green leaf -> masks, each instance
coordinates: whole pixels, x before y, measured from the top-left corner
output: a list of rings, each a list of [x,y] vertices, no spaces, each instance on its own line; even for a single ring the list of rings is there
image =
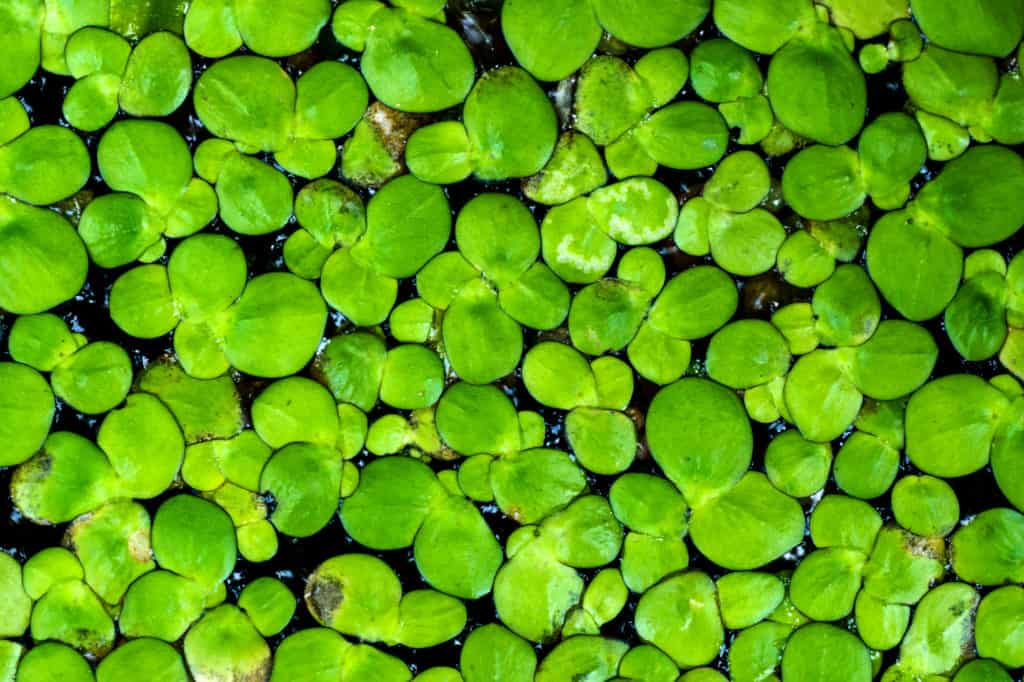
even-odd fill
[[[312,359],[317,350],[323,334],[327,317],[326,305],[313,285],[293,275],[282,273],[268,273],[250,280],[243,294],[230,310],[230,325],[226,332],[224,350],[232,365],[242,372],[263,377],[281,377],[297,372]]]
[[[416,534],[428,516],[445,498],[444,490],[431,470],[423,463],[404,457],[387,457],[374,461],[362,470],[359,486],[354,494],[342,502],[340,516],[347,532],[363,545],[378,550],[397,549],[411,546]]]
[[[367,207],[367,231],[352,250],[352,256],[382,275],[398,278],[411,277],[445,246],[450,236],[451,220],[447,198],[439,187],[422,182],[411,176],[404,176],[390,182],[374,195]]]
[[[373,31],[367,34],[364,53],[360,62],[363,75],[376,98],[392,108],[410,112],[431,112],[443,110],[461,103],[473,86],[474,66],[472,58],[466,46],[455,32],[446,26],[402,10],[390,10],[377,12],[373,17]],[[338,23],[335,19],[335,33],[338,34]]]
[[[867,92],[863,73],[848,52],[838,31],[820,23],[815,30],[799,35],[779,50],[770,63],[766,85],[770,101],[778,119],[789,130],[823,144],[840,145],[850,140],[861,130],[866,114]]]
[[[941,234],[922,226],[904,210],[885,214],[874,226],[868,238],[866,253],[868,270],[872,280],[887,301],[906,318],[912,321],[923,321],[939,315],[953,298],[959,285],[963,264],[963,253],[957,245]]]
[[[621,640],[593,636],[581,635],[562,640],[542,661],[535,678],[539,682],[551,682],[586,675],[612,676],[617,671],[621,660],[630,647]]]
[[[171,411],[181,426],[187,444],[214,438],[230,438],[242,429],[243,421],[240,398],[233,381],[227,376],[205,380],[194,378],[186,374],[179,365],[169,362],[158,362],[150,365],[139,379],[139,389],[157,396]]]
[[[130,637],[153,638],[174,642],[181,638],[192,623],[199,619],[204,610],[207,590],[192,580],[166,570],[156,570],[143,575],[130,586],[124,598],[122,610],[118,619],[119,628],[123,634]]]
[[[816,20],[812,7],[812,3],[807,0],[785,0],[778,2],[767,0],[721,0],[713,4],[713,15],[716,26],[728,38],[746,48],[764,54],[773,54],[787,43],[799,30]]]
[[[929,476],[908,476],[901,479],[892,490],[892,506],[894,515],[898,523],[910,532],[927,537],[939,537],[947,535],[956,527],[960,514],[960,507],[955,492],[945,481]]]
[[[628,44],[646,48],[658,47],[676,42],[698,27],[710,10],[709,0],[655,0],[651,1],[629,0],[593,0],[594,9],[601,24],[612,35]]]
[[[716,657],[724,641],[724,633],[718,607],[714,582],[705,573],[691,572],[672,577],[643,594],[637,606],[636,625],[638,635],[645,641],[657,646],[668,654],[679,667],[691,667],[708,664]]]
[[[738,306],[738,295],[734,281],[721,270],[712,266],[696,266],[676,275],[669,281],[651,309],[648,320],[650,324],[658,330],[672,337],[685,340],[693,340],[712,334],[733,316]]]
[[[291,217],[293,206],[292,188],[284,174],[254,158],[234,153],[226,161],[216,183],[217,198],[220,205],[220,216],[224,223],[235,232],[245,235],[260,235],[274,232],[282,228]]]
[[[41,372],[52,372],[55,367],[77,350],[83,339],[73,334],[65,321],[56,315],[46,312],[38,314],[19,316],[10,329],[10,335],[7,339],[7,347],[12,359]]]
[[[805,438],[820,442],[830,441],[840,436],[853,422],[861,408],[863,396],[849,377],[844,357],[841,351],[816,350],[800,358],[794,365],[787,379],[784,392],[785,402],[795,423]]]
[[[954,374],[937,379],[927,384],[913,395],[908,403],[906,416],[907,454],[911,461],[924,472],[943,477],[964,476],[988,465],[990,450],[998,423],[1009,406],[1006,396],[978,377],[964,374]]]
[[[749,572],[732,572],[724,575],[716,581],[716,585],[723,624],[730,629],[737,630],[747,628],[765,619],[781,604],[785,595],[785,587],[781,579],[769,573]]]
[[[1008,582],[1018,582],[1024,570],[1024,555],[1021,551],[1021,540],[1024,535],[1024,516],[1010,509],[997,507],[982,512],[958,530],[952,537],[951,548],[953,570],[962,580],[981,585],[997,585]]]
[[[791,679],[814,679],[823,682],[869,682],[872,678],[872,668],[867,648],[852,634],[833,625],[813,623],[799,629],[790,637],[782,657],[782,676]],[[829,651],[829,656],[822,656],[822,651]]]
[[[150,548],[150,516],[143,507],[134,503],[122,501],[106,505],[92,513],[78,518],[69,526],[68,535],[71,546],[82,563],[86,582],[105,602],[112,604],[118,603],[131,583],[140,576],[155,568]]]
[[[272,60],[253,56],[237,56],[217,61],[201,75],[196,84],[193,97],[197,114],[207,128],[217,137],[226,138],[256,150],[273,151],[284,147],[288,139],[296,98],[295,86],[286,72]]]
[[[601,35],[601,29],[590,3],[586,0],[559,0],[540,5],[529,0],[511,0],[502,5],[501,24],[503,34],[518,63],[540,81],[558,81],[570,75],[582,66],[598,45]]]
[[[191,237],[178,244],[168,261],[167,274],[176,306],[184,317],[198,320],[209,318],[226,310],[244,290],[247,276],[247,264],[241,247],[233,240],[222,235],[201,234]]]
[[[152,544],[154,556],[161,567],[193,580],[208,591],[212,590],[230,574],[236,562],[236,547],[234,527],[229,516],[217,505],[194,496],[181,494],[170,498],[162,503],[154,516],[152,530]]]
[[[186,142],[174,128],[164,122],[127,120],[117,122],[103,134],[97,152],[97,164],[105,182],[114,190],[133,194],[141,198],[155,211],[165,216],[181,197],[192,177],[192,159]]]
[[[732,102],[757,95],[762,90],[763,78],[759,67],[750,53],[739,45],[726,39],[719,38],[700,42],[694,49],[691,55],[691,74],[694,91],[704,100],[715,103]]]
[[[226,674],[231,677],[241,678],[264,675],[271,664],[271,652],[269,647],[251,622],[240,609],[231,605],[222,605],[208,612],[189,631],[184,640],[183,651],[193,677],[206,678]]]
[[[734,389],[746,389],[763,384],[783,375],[788,371],[791,358],[785,339],[770,323],[758,320],[740,320],[726,325],[713,335],[707,349],[706,362],[709,377]]]
[[[900,659],[902,664],[919,675],[939,674],[950,675],[966,658],[966,654],[959,644],[969,637],[973,627],[972,618],[980,597],[974,588],[964,583],[948,583],[937,587],[926,595],[916,609],[910,626],[900,648]]]
[[[253,52],[270,57],[285,57],[299,53],[311,47],[330,18],[331,7],[328,0],[298,0],[287,3],[278,3],[271,0],[246,0],[234,3],[234,16],[239,32],[246,44]]]
[[[103,659],[96,669],[97,682],[126,682],[141,669],[145,669],[155,682],[187,682],[188,674],[181,654],[169,644],[149,639],[144,639],[125,643]]]
[[[161,117],[170,115],[184,103],[192,84],[192,64],[188,49],[178,36],[165,32],[149,35],[137,44],[127,62],[119,94],[119,104],[125,112],[138,117]]]
[[[596,378],[587,360],[571,346],[554,342],[542,342],[532,347],[524,359],[522,365],[523,383],[533,398],[543,405],[557,409],[570,410],[576,407],[596,405],[597,399]]]
[[[40,125],[32,128],[0,147],[0,191],[29,204],[42,205],[50,204],[69,197],[79,191],[87,182],[91,169],[89,154],[80,138],[68,129],[52,125]]]
[[[1017,232],[1024,220],[1024,159],[1013,150],[997,145],[972,148],[959,158],[949,163],[935,180],[924,186],[912,206],[917,214],[931,223],[956,243],[965,247],[979,247],[988,246],[1008,238]]]
[[[115,634],[113,621],[99,598],[85,583],[77,580],[63,582],[54,586],[34,605],[31,623],[32,638],[37,641],[52,640],[62,642],[91,656],[100,656],[106,653],[113,647]]]
[[[604,185],[607,177],[604,163],[593,142],[587,136],[570,131],[560,136],[552,155],[543,169],[537,174],[527,180],[524,186],[524,193],[532,200],[542,204],[555,205],[566,203],[577,197],[587,194]]]
[[[532,682],[536,666],[536,654],[528,643],[499,624],[487,624],[474,629],[468,636],[460,652],[460,667],[466,682],[486,682],[487,680],[500,679],[510,682]]]
[[[584,588],[583,580],[575,570],[558,561],[543,542],[531,542],[522,548],[503,564],[496,577],[494,589],[494,600],[499,619],[518,635],[531,641],[540,642],[551,640],[561,627],[569,610],[579,602]]]
[[[548,161],[555,147],[558,133],[558,126],[554,109],[544,92],[528,73],[516,67],[503,67],[486,73],[477,81],[465,102],[463,118],[475,162],[475,175],[482,180],[496,180],[530,176],[540,171]]]
[[[824,221],[833,220],[847,216],[863,204],[867,191],[862,178],[861,162],[857,153],[845,146],[835,147],[816,145],[798,152],[787,164],[783,176],[783,192],[786,200],[798,214],[808,219]]]
[[[749,466],[753,448],[752,432],[743,406],[732,392],[710,381],[696,378],[686,378],[661,389],[655,397],[648,412],[646,430],[651,454],[670,480],[681,490],[688,503],[695,508],[704,505],[736,486]]]
[[[613,56],[598,56],[588,61],[580,73],[574,97],[575,127],[598,145],[609,145],[640,122],[654,104],[652,93],[642,78],[626,61]]]
[[[277,505],[270,517],[271,522],[283,534],[294,537],[309,537],[325,527],[337,509],[338,493],[341,482],[341,459],[333,447],[308,443],[293,443],[276,452],[267,463],[260,480],[260,488],[272,494]]]
[[[566,452],[547,448],[536,448],[504,454],[491,464],[491,482],[497,504],[504,514],[521,524],[537,523],[554,512],[564,507],[585,489],[585,475]]]
[[[1011,2],[995,2],[989,3],[971,2],[953,5],[936,0],[912,0],[913,14],[930,41],[949,49],[964,52],[1004,57],[1016,47],[1024,33],[1024,9]]]
[[[421,180],[438,184],[450,184],[465,180],[473,172],[473,158],[467,131],[460,121],[445,121],[420,127],[409,137],[405,152],[405,160],[410,172]]]
[[[503,561],[503,553],[484,518],[470,502],[458,496],[448,498],[428,514],[414,542],[414,555],[417,566],[426,581],[434,588],[462,599],[477,599],[489,593],[495,576]]]
[[[482,280],[475,280],[462,288],[444,316],[442,324],[442,333],[445,349],[453,370],[464,381],[479,384],[488,383],[512,372],[518,364],[523,351],[523,335],[520,326],[499,307],[497,296]]]
[[[979,655],[995,660],[1010,668],[1020,667],[1024,662],[1024,643],[1017,631],[1022,625],[1021,608],[1024,603],[1024,589],[1016,586],[1007,586],[991,592],[982,599],[978,607],[975,634]]]
[[[464,456],[479,454],[499,454],[518,451],[521,447],[519,422],[514,406],[507,396],[494,386],[478,385],[457,381],[444,393],[437,406],[436,415],[437,427],[441,436],[450,448]]]
[[[891,400],[908,395],[923,385],[932,373],[938,357],[938,348],[930,333],[924,327],[900,320],[885,320],[880,324],[872,337],[856,349],[851,370],[858,389],[866,395],[877,400]]]
[[[565,426],[570,446],[580,463],[588,470],[598,474],[609,475],[619,473],[627,469],[635,458],[638,444],[635,426],[630,418],[624,413],[612,410],[603,410],[592,408],[579,408],[571,411],[566,417]]]
[[[537,258],[540,250],[540,236],[533,216],[524,204],[511,196],[497,193],[485,193],[471,199],[459,212],[455,227],[455,237],[459,250],[468,261],[499,287],[515,281],[524,275]]]
[[[867,557],[861,550],[841,548],[815,549],[802,559],[793,574],[790,589],[790,596],[794,605],[810,618],[820,621],[836,621],[846,617],[853,611],[854,602],[861,585],[861,573]]]
[[[85,345],[55,368],[51,377],[54,393],[78,411],[87,414],[100,414],[111,410],[124,400],[131,386],[133,373],[131,361],[127,353],[119,346],[110,342],[101,341]]]
[[[4,25],[6,38],[0,50],[0,59],[4,64],[8,65],[0,79],[0,98],[13,94],[29,81],[38,69],[41,57],[41,31],[45,15],[45,6],[37,0],[15,0],[0,10],[0,24]]]
[[[436,403],[444,388],[444,370],[440,357],[432,350],[419,344],[404,344],[391,349],[384,364],[380,396],[384,403],[398,408],[411,410],[427,408]]]
[[[797,430],[787,430],[775,436],[768,445],[765,455],[765,470],[771,483],[783,492],[794,497],[809,497],[823,488],[827,481],[832,462],[832,449],[829,443],[817,443],[804,439]]]
[[[18,667],[18,677],[27,682],[41,682],[54,675],[67,682],[93,682],[94,678],[91,667],[85,658],[73,649],[63,644],[48,642],[32,648],[26,652]]]
[[[129,394],[124,406],[109,412],[100,427],[96,441],[110,461],[124,493],[131,497],[144,499],[156,497],[170,487],[176,478],[184,456],[184,442],[181,430],[171,411],[158,399],[146,393]]]
[[[712,165],[717,162],[725,155],[729,136],[725,121],[719,113],[708,105],[697,102],[677,102],[661,109],[647,119],[636,129],[637,139],[640,145],[652,159],[669,168],[681,170],[693,170]]]
[[[22,463],[38,451],[47,437],[55,411],[53,394],[45,379],[32,368],[14,362],[2,362],[0,366],[0,380],[6,389],[0,396],[0,438],[5,444],[0,465],[11,466]]]
[[[732,570],[747,570],[760,567],[780,557],[799,543],[804,535],[804,521],[798,502],[775,489],[763,474],[748,471],[741,480],[726,493],[703,506],[695,507],[690,520],[691,536],[697,549],[717,564]]]
[[[343,633],[358,636],[365,640],[378,641],[385,638],[394,639],[398,626],[398,612],[402,589],[397,577],[389,566],[378,558],[364,554],[344,554],[329,559],[320,564],[310,578],[305,598],[310,611],[319,622]]]
[[[5,637],[21,637],[28,629],[33,602],[23,587],[23,574],[21,565],[11,556],[5,554],[0,557],[0,593],[3,597],[7,608],[8,617],[0,628],[0,632]]]
[[[319,354],[314,365],[314,374],[330,389],[336,400],[354,405],[365,412],[369,412],[376,403],[382,378],[386,352],[384,342],[378,337],[364,331],[334,337]]]

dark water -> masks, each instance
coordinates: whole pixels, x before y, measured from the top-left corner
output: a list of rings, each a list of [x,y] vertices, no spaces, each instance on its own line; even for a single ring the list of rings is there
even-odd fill
[[[321,561],[346,552],[368,552],[380,556],[396,570],[406,591],[427,587],[416,569],[411,550],[372,552],[347,535],[336,517],[314,537],[297,539],[280,536],[280,550],[273,560],[258,565],[240,559],[227,584],[231,601],[246,584],[259,576],[276,576],[285,582],[301,602],[305,580]],[[171,352],[171,336],[148,341],[128,337],[113,324],[105,310],[111,284],[130,266],[109,271],[92,266],[86,286],[76,298],[53,311],[92,340],[112,340],[130,352],[137,376],[148,364]],[[468,41],[480,71],[514,63],[498,26],[499,0],[460,0],[449,2],[448,21]],[[23,520],[6,494],[0,496],[0,548],[23,560],[44,547],[61,544],[65,527],[42,527]],[[812,290],[792,288],[774,272],[751,278],[736,278],[742,301],[737,317],[767,317],[782,304],[810,299]],[[383,646],[418,670],[437,665],[457,666],[462,637],[477,625],[498,619],[489,596],[467,603],[469,621],[463,636],[427,651]],[[41,73],[17,95],[28,107],[33,125],[64,124],[59,106],[73,80]],[[293,223],[280,233],[264,237],[240,237],[216,222],[206,230],[227,234],[239,242],[247,255],[251,275],[284,269],[282,250],[286,236],[297,227]],[[956,490],[964,518],[994,506],[1009,506],[988,469],[950,482]],[[884,112],[903,110],[907,102],[899,84],[899,66],[892,66],[883,73],[868,77],[870,119]],[[970,364],[959,357],[937,319],[927,324],[941,350],[935,376],[967,371],[987,378],[1001,371],[997,361]],[[519,409],[533,409],[543,414],[548,425],[547,445],[568,450],[561,425],[564,414],[537,405],[522,385],[518,371],[501,382]],[[518,181],[487,184],[470,180],[445,188],[454,214],[468,201],[483,191],[509,192],[524,201],[540,222],[547,209],[526,199]],[[327,28],[311,51],[280,62],[295,78],[317,61],[334,58],[357,65],[358,56],[339,46]],[[711,168],[694,171],[660,170],[656,177],[683,197],[695,193],[711,174]],[[189,102],[166,120],[182,132],[193,149],[208,136]],[[78,414],[59,403],[53,430],[69,430],[94,439],[100,420]],[[639,644],[632,622],[639,595],[633,595],[620,616],[602,628],[603,634]],[[680,253],[669,240],[656,246],[664,256],[669,276],[708,260]],[[517,525],[488,504],[481,509],[501,545]],[[763,451],[772,436],[784,426],[755,424],[755,468],[763,469]],[[631,410],[642,415],[659,387],[638,377]],[[302,603],[285,632],[271,639],[272,647],[294,630],[316,625]],[[692,567],[716,576],[724,572],[701,556],[687,538]],[[688,53],[694,43],[719,35],[710,20],[682,44]],[[643,448],[631,471],[661,473]],[[589,475],[592,492],[606,495],[614,477]],[[0,360],[9,359],[3,339],[14,316],[0,314]],[[915,192],[941,168],[928,163],[913,183]],[[1008,258],[1024,246],[1023,232],[1000,248]],[[349,324],[335,313],[329,322],[327,336],[346,330]],[[109,191],[96,175],[83,192],[97,196]],[[768,160],[775,180],[780,179],[787,156]],[[412,280],[400,284],[400,301],[416,296]],[[890,518],[887,495],[873,501],[886,520]],[[172,491],[144,503],[152,515],[164,498],[180,491]],[[264,382],[239,375],[240,385],[255,390]],[[707,341],[694,343],[693,358],[703,358]],[[527,348],[544,335],[524,329]],[[0,485],[6,490],[12,470],[0,468]],[[101,133],[82,135],[93,152]],[[193,55],[197,77],[210,63]],[[769,569],[791,567],[796,559],[781,559]],[[787,226],[795,225],[794,217],[783,211],[778,215]],[[437,119],[457,117],[458,109],[436,115]],[[364,453],[354,460],[361,466],[373,457]],[[687,87],[679,98],[697,99]],[[452,468],[452,463],[436,462],[435,469]],[[902,473],[917,473],[905,460]],[[839,492],[831,480],[825,492]],[[716,665],[724,670],[724,650]],[[305,183],[292,177],[296,191]],[[378,406],[371,418],[387,412]],[[786,556],[801,556],[804,546]],[[372,191],[358,190],[367,201]],[[885,316],[899,317],[886,306]],[[758,57],[765,72],[768,59]],[[542,655],[551,647],[541,646],[538,653]],[[625,53],[630,60],[642,53]],[[251,399],[254,390],[241,391]],[[581,571],[588,578],[597,571]]]

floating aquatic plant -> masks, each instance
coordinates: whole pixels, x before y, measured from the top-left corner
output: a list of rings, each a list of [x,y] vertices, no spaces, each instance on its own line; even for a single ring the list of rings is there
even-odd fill
[[[1017,0],[290,0],[10,0],[0,7],[0,476],[9,493],[0,526],[0,682],[295,682],[560,682],[565,680],[675,682],[1006,682],[1024,665],[1024,257],[1024,180],[1021,65],[1024,10]]]

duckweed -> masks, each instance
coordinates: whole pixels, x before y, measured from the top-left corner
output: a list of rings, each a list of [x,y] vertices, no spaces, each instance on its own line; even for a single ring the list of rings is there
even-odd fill
[[[0,481],[0,682],[564,682],[871,682],[1009,682],[1024,664],[1024,182],[1023,7],[1018,0],[191,0],[8,0],[0,6]]]

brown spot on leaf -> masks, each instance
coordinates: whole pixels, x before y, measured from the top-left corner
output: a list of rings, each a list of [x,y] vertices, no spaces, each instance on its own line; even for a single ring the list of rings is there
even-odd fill
[[[319,622],[328,625],[332,622],[335,613],[344,600],[344,594],[341,582],[333,578],[314,574],[308,582],[304,596],[308,606],[315,619]]]
[[[268,655],[260,663],[257,667],[249,671],[243,673],[237,678],[237,682],[266,682],[270,677],[272,669],[272,660]]]
[[[946,557],[945,541],[941,538],[927,538],[904,532],[904,545],[908,552],[914,556],[931,559],[944,562]]]
[[[152,554],[148,529],[139,529],[130,535],[128,539],[128,549],[131,556],[134,560],[140,563],[148,563],[152,558]]]
[[[402,163],[407,142],[412,133],[427,122],[428,118],[421,114],[413,114],[392,109],[379,102],[373,102],[365,113],[364,118],[373,128],[379,139],[392,158],[397,162]]]

